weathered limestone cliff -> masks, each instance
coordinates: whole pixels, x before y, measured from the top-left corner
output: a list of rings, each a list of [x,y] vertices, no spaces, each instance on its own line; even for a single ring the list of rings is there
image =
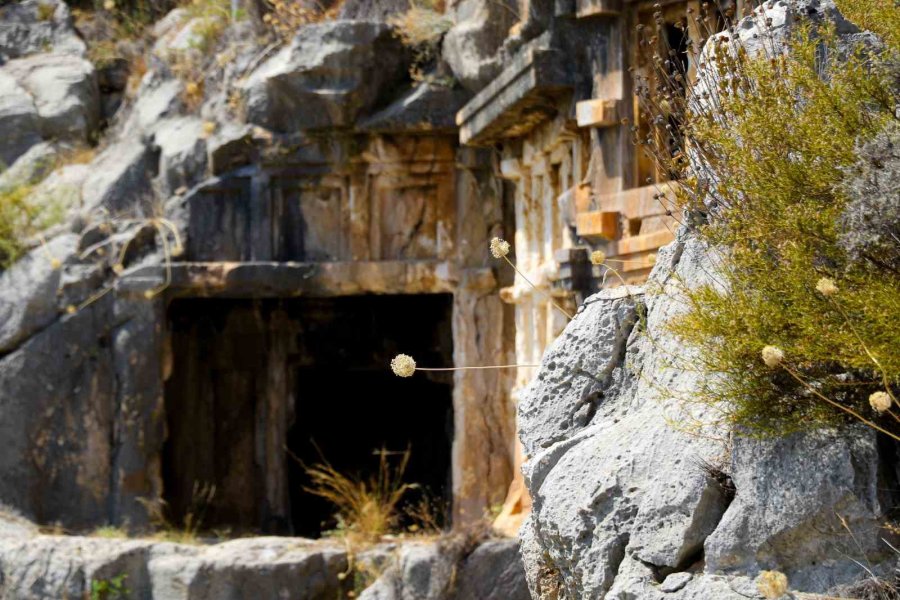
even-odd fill
[[[896,449],[867,428],[816,431],[776,440],[758,440],[710,427],[714,415],[689,401],[692,393],[704,383],[698,373],[673,367],[673,357],[684,357],[685,350],[664,329],[671,317],[685,308],[681,289],[711,281],[714,263],[703,244],[687,235],[664,250],[646,286],[605,290],[588,299],[571,324],[546,353],[540,370],[520,405],[520,433],[527,459],[524,468],[534,507],[522,531],[522,550],[533,598],[650,598],[731,599],[758,597],[754,580],[761,570],[778,570],[787,574],[793,589],[820,593],[867,578],[867,570],[888,575],[897,565],[896,553],[887,542],[893,536],[882,528],[896,500]]]
[[[521,532],[523,557],[534,599],[734,599],[763,597],[757,581],[763,570],[783,573],[797,597],[891,597],[876,579],[892,580],[898,565],[895,532],[885,526],[898,503],[896,442],[861,423],[838,429],[815,429],[778,438],[757,439],[752,432],[721,426],[715,407],[695,400],[713,375],[685,366],[700,363],[667,326],[690,306],[685,290],[704,285],[721,286],[722,253],[711,250],[689,225],[681,228],[676,241],[662,249],[647,284],[602,291],[586,299],[576,316],[543,356],[541,367],[519,403],[519,429],[526,459],[523,467],[533,509]],[[768,3],[725,35],[739,36],[750,51],[765,52],[780,47],[799,17],[833,18],[839,35],[852,39],[864,36],[828,2]],[[878,161],[879,176],[853,183],[868,186],[867,198],[898,174],[889,159]]]

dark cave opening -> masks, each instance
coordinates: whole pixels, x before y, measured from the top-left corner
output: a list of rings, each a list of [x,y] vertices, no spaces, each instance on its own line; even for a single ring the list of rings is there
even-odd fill
[[[233,299],[177,299],[170,304],[169,313],[172,370],[166,384],[167,440],[161,457],[168,522],[175,526],[201,519],[201,528],[315,536],[335,526],[333,506],[305,490],[311,483],[302,465],[312,465],[325,459],[340,473],[365,477],[377,471],[380,448],[391,452],[392,465],[407,448],[411,451],[404,481],[422,486],[406,495],[408,504],[427,497],[440,515],[448,513],[453,432],[452,373],[417,373],[413,378],[399,379],[387,368],[392,357],[401,352],[413,355],[422,366],[452,366],[451,295],[360,296],[253,300]],[[211,500],[202,494],[215,487]]]

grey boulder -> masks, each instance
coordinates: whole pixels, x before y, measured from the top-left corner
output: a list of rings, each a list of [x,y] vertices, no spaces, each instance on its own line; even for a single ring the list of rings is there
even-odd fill
[[[0,354],[7,353],[23,341],[55,320],[58,316],[57,295],[62,275],[62,263],[76,252],[79,238],[73,234],[66,234],[50,240],[45,247],[37,247],[0,274]]]
[[[10,166],[31,147],[42,141],[39,116],[33,100],[29,93],[20,85],[12,75],[0,68],[0,130],[4,132],[3,140],[0,144],[0,166]]]
[[[23,89],[32,97],[38,116],[41,135],[46,139],[69,140],[87,143],[98,126],[100,118],[100,101],[96,75],[92,64],[81,57],[58,53],[36,55],[11,61],[3,67],[3,71],[12,76]]]
[[[406,52],[387,24],[374,21],[349,21],[320,22],[300,28],[291,43],[256,69],[243,85],[247,106],[248,121],[282,133],[329,127],[348,127],[354,124],[358,116],[381,103],[403,77],[406,64]]]
[[[81,56],[86,52],[86,46],[74,29],[70,11],[66,3],[59,0],[23,0],[0,7],[0,64],[11,59],[44,52],[50,50],[63,53]]]

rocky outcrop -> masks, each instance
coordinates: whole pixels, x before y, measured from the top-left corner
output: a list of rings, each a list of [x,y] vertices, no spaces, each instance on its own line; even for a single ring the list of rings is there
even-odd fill
[[[96,130],[100,119],[100,98],[96,75],[92,64],[83,58],[86,48],[72,26],[70,11],[64,2],[28,0],[0,7],[0,130],[5,135],[0,147],[0,160],[7,167],[32,146],[44,140],[87,142]]]
[[[38,115],[32,98],[13,76],[0,68],[0,128],[4,133],[4,142],[0,147],[0,158],[6,166],[10,165],[31,147],[41,141],[40,126]]]
[[[684,307],[678,286],[709,283],[712,261],[701,242],[686,238],[665,249],[647,287],[604,291],[589,299],[543,359],[541,369],[520,406],[520,432],[527,458],[524,469],[533,500],[533,512],[523,531],[523,554],[535,598],[605,599],[648,598],[738,598],[760,570],[783,570],[795,589],[817,593],[866,576],[861,563],[876,571],[892,568],[896,559],[880,527],[895,499],[884,485],[895,480],[893,450],[882,447],[873,430],[857,427],[836,431],[816,431],[775,440],[754,440],[717,427],[710,409],[690,403],[692,394],[704,381],[696,371],[684,369],[690,354],[666,331],[666,323]]]
[[[453,5],[451,10],[455,23],[445,36],[442,49],[442,56],[451,68],[456,79],[470,92],[477,92],[498,75],[502,67],[498,52],[516,20],[516,8],[502,0],[495,2],[484,2],[477,0],[461,0]]]
[[[695,366],[702,363],[666,327],[685,307],[684,286],[716,285],[717,254],[682,228],[676,242],[663,250],[646,286],[603,291],[585,301],[578,314],[543,357],[542,366],[519,406],[520,434],[527,459],[523,467],[534,508],[522,531],[522,550],[532,594],[535,598],[598,599],[735,599],[756,596],[755,579],[763,569],[785,572],[793,590],[816,593],[833,592],[855,581],[892,572],[897,562],[892,535],[881,528],[897,501],[897,448],[864,425],[804,432],[777,439],[756,439],[719,423],[714,407],[696,401],[708,377]],[[738,35],[750,51],[782,46],[801,13],[814,19],[830,14],[840,35],[857,35],[857,30],[836,13],[833,2],[768,2],[753,18],[744,19],[729,35]]]
[[[98,126],[100,118],[100,106],[99,91],[93,64],[82,58],[66,54],[52,53],[36,55],[11,61],[3,67],[3,71],[12,76],[17,82],[32,98],[37,114],[41,134],[44,138],[62,141],[69,140],[87,144]]]
[[[0,65],[10,59],[51,51],[78,56],[83,56],[87,48],[75,31],[72,22],[71,12],[66,3],[59,0],[23,0],[22,2],[8,3],[0,9]]]
[[[320,541],[283,537],[255,537],[216,543],[197,542],[189,544],[143,539],[41,535],[28,522],[9,514],[0,514],[0,600],[44,600],[87,597],[96,589],[149,600],[202,600],[283,598],[293,600],[329,600],[346,597],[375,600],[529,600],[522,566],[514,540],[490,540],[469,546],[460,538],[383,543],[354,552],[336,541]]]
[[[246,96],[248,120],[278,132],[351,126],[364,111],[371,110],[402,78],[405,71],[405,52],[389,26],[384,23],[369,21],[338,21],[311,25],[300,29],[291,44],[264,63],[249,77],[244,87]]]

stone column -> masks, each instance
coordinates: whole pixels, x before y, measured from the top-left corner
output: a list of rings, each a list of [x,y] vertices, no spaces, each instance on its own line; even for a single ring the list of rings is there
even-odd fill
[[[454,362],[457,367],[508,364],[512,359],[512,324],[510,312],[500,300],[497,274],[504,273],[489,253],[489,240],[493,235],[503,236],[502,189],[493,172],[493,161],[490,152],[463,148],[458,151],[456,182],[457,229],[455,257],[460,268],[459,279],[454,296],[453,315]],[[455,372],[453,395],[455,435],[453,447],[453,522],[457,526],[477,521],[501,504],[514,475],[515,410],[509,396],[514,370],[470,370]],[[497,267],[493,272],[484,267]]]
[[[117,321],[123,323],[112,332],[113,361],[116,378],[112,465],[112,480],[110,522],[119,525],[142,526],[147,524],[147,511],[138,499],[155,500],[162,495],[162,486],[160,456],[165,437],[164,384],[165,370],[170,369],[171,353],[165,351],[163,327],[165,322],[165,300],[161,297],[151,300],[141,297],[129,298],[122,296],[115,299],[114,308]]]

